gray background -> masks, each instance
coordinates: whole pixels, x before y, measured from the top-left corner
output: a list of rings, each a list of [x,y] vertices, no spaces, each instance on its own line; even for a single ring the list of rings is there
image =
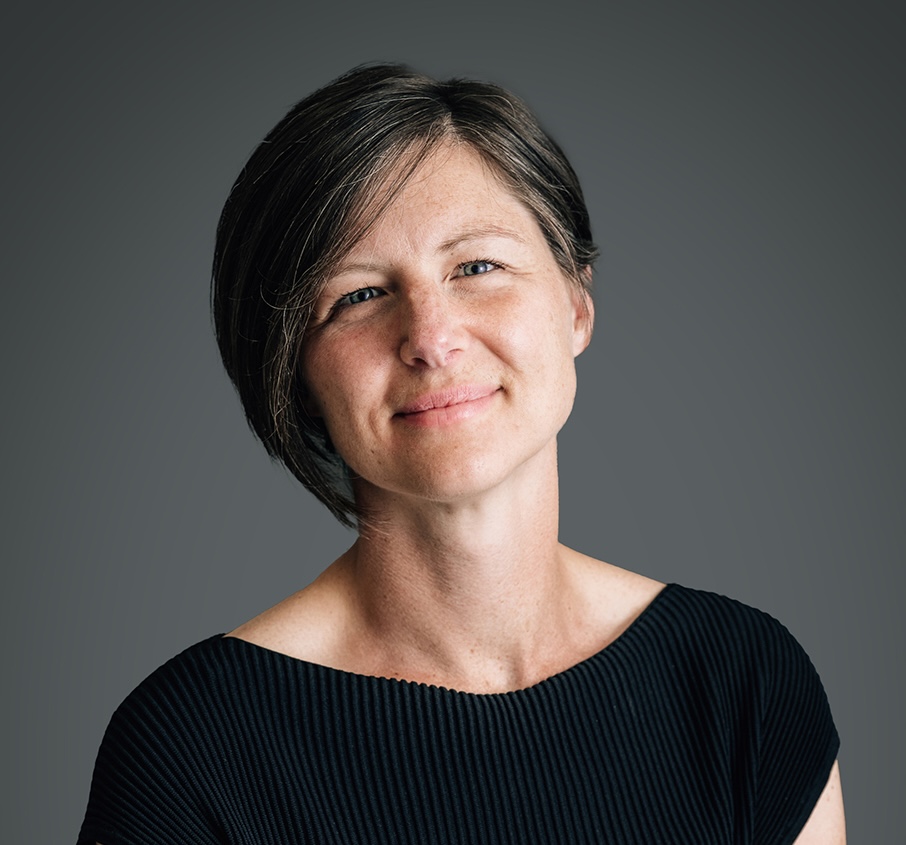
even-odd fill
[[[4,13],[4,426],[4,639],[11,682],[4,697],[4,839],[34,842],[74,842],[86,799],[95,752],[112,709],[150,670],[190,643],[232,627],[306,583],[352,539],[252,441],[219,363],[210,330],[207,287],[214,226],[222,203],[248,152],[294,101],[355,64],[372,59],[404,60],[434,75],[465,74],[497,80],[526,98],[571,157],[584,182],[602,257],[596,279],[598,321],[594,341],[581,360],[577,409],[562,436],[563,541],[588,553],[662,579],[730,594],[779,616],[806,647],[825,681],[838,726],[851,842],[899,842],[906,827],[903,730],[904,364],[904,22],[899,3],[602,3],[561,3],[336,4],[273,3],[57,4]]]

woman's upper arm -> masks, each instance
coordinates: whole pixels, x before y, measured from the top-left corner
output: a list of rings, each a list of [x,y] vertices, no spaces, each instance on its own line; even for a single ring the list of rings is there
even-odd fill
[[[795,841],[793,845],[845,845],[846,840],[844,810],[839,769],[839,763],[835,761],[826,785],[813,810],[805,826]]]

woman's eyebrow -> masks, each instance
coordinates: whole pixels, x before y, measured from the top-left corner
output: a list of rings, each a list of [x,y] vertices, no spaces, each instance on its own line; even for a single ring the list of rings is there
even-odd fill
[[[495,224],[489,224],[470,227],[459,232],[439,244],[436,251],[447,253],[468,242],[490,238],[504,238],[513,240],[521,244],[527,244],[525,237],[515,230]],[[331,274],[331,279],[349,273],[382,272],[388,268],[384,263],[365,260],[354,260],[349,262],[341,262]]]
[[[343,263],[337,266],[330,274],[329,279],[333,279],[344,274],[355,273],[381,272],[386,270],[387,265],[379,263],[378,262],[357,262]]]
[[[493,237],[510,239],[523,244],[527,243],[525,238],[515,230],[494,224],[488,224],[467,229],[442,242],[438,247],[438,251],[449,252],[466,242]]]

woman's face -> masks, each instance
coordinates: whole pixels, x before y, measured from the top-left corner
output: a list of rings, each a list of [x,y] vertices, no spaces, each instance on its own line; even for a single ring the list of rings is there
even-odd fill
[[[532,213],[501,184],[471,146],[443,145],[424,161],[367,235],[348,254],[326,286],[317,303],[305,345],[305,371],[313,413],[322,416],[334,446],[357,476],[356,495],[389,493],[437,501],[454,501],[477,495],[513,477],[556,448],[555,437],[570,412],[575,394],[575,356],[587,346],[591,329],[591,303],[558,266]]]

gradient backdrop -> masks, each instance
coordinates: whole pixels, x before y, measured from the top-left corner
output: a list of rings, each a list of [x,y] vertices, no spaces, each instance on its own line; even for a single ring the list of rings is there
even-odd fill
[[[476,3],[57,3],[4,12],[4,244],[3,633],[11,681],[3,698],[4,840],[73,842],[83,813],[96,749],[111,712],[136,683],[172,654],[211,633],[228,630],[306,583],[352,539],[253,442],[217,357],[208,315],[208,277],[214,227],[223,201],[247,154],[294,100],[366,59],[402,60],[435,75],[470,75],[498,81],[525,97],[566,150],[583,179],[602,256],[596,277],[597,335],[580,362],[580,399],[561,440],[564,543],[654,577],[729,594],[780,617],[804,645],[824,678],[842,738],[841,758],[851,842],[898,843],[906,830],[904,760],[904,328],[904,77],[904,14],[899,3],[663,3]]]

